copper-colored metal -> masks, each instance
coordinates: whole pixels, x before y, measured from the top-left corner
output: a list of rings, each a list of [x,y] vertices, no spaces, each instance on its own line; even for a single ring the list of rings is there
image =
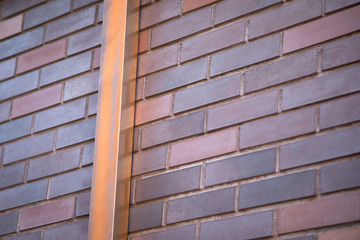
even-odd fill
[[[89,239],[96,240],[127,239],[129,206],[133,129],[136,75],[139,10],[139,0],[105,0],[104,7],[104,13],[100,78],[95,147],[94,165],[91,198],[89,232]]]

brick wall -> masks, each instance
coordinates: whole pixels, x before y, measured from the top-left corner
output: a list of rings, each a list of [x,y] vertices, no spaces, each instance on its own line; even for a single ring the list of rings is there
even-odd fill
[[[101,35],[102,11],[102,2],[95,0],[58,0],[54,1],[40,0],[1,0],[0,5],[1,20],[0,26],[0,238],[10,240],[87,239],[88,220],[95,130]]]
[[[290,239],[295,240],[360,239],[360,91],[360,6],[358,0],[216,0],[142,0],[138,64],[138,75],[131,205],[129,231],[131,240],[187,239],[191,240],[246,239]]]

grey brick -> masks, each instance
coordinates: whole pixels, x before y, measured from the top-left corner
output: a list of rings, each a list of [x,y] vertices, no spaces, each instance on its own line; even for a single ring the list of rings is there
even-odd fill
[[[1,122],[5,121],[9,119],[11,103],[10,101],[2,103],[0,105],[0,122]]]
[[[94,142],[84,145],[84,146],[82,154],[82,161],[81,159],[82,166],[91,164],[93,163],[94,155]]]
[[[19,217],[19,211],[15,211],[17,212],[11,212],[3,214],[0,215],[0,227],[1,225],[0,231],[0,235],[4,235],[10,233],[16,232],[17,228],[18,221]]]
[[[0,63],[0,80],[1,80],[14,76],[15,70],[16,58],[12,58],[12,59],[7,60]],[[0,97],[2,96],[0,93]],[[1,91],[1,87],[0,89]]]
[[[0,42],[0,59],[2,59],[19,53],[26,50],[33,48],[42,44],[43,34],[44,33],[43,28],[38,28],[33,30],[23,33],[22,34]]]
[[[77,9],[84,6],[88,5],[97,1],[99,0],[74,0],[74,9]]]
[[[99,71],[88,73],[85,75],[83,75],[67,81],[65,84],[64,95],[64,100],[67,100],[81,96],[94,92],[98,91],[99,79]]]
[[[161,226],[162,217],[163,203],[161,202],[155,202],[157,203],[153,203],[139,206],[130,208],[129,217],[129,230],[130,232],[148,228],[156,227]]]
[[[96,46],[101,44],[102,34],[102,26],[100,25],[79,33],[70,37],[69,39],[68,50],[68,55],[76,53]]]
[[[34,182],[15,187],[8,189],[0,191],[0,211],[36,202],[46,199],[48,180],[43,180]]]
[[[14,185],[18,184],[23,182],[25,170],[25,163],[20,163],[22,164],[18,164],[6,167],[0,169],[0,188],[8,187]]]
[[[31,10],[25,13],[24,22],[24,26],[22,28],[27,29],[48,21],[64,14],[70,12],[71,2],[71,0],[63,0],[59,1],[51,1],[45,4]]]
[[[6,238],[6,240],[41,240],[41,231],[39,231],[37,232],[27,233],[19,235],[17,235],[13,237]]]
[[[93,115],[97,113],[98,99],[98,94],[96,94],[89,96],[88,111],[88,116]]]
[[[86,220],[80,220],[60,225],[52,228],[48,228],[44,231],[44,235],[43,240],[64,240],[62,239],[71,240],[87,240],[88,238],[88,219],[84,219]]]
[[[37,87],[39,75],[39,71],[35,71],[20,76],[10,80],[0,83],[0,100],[2,100],[13,97],[26,92],[36,89]]]
[[[3,162],[5,164],[11,163],[16,161],[24,159],[44,153],[52,151],[52,148],[54,136],[54,132],[49,132],[47,133],[27,138],[23,140],[12,143],[5,145],[4,157]]]
[[[98,23],[103,21],[104,4],[105,3],[100,3],[102,4],[99,4],[98,12],[98,16],[97,21]]]
[[[40,79],[40,86],[42,86],[61,80],[83,72],[90,70],[91,66],[91,52],[86,52],[81,54],[61,61],[42,68]]]
[[[0,124],[0,143],[2,143],[22,137],[30,134],[32,120],[32,116],[28,116],[23,118],[22,118],[11,121],[6,123]]]
[[[76,216],[81,216],[89,214],[90,208],[90,204],[91,192],[86,192],[88,193],[84,193],[77,196],[76,209]]]
[[[356,3],[359,3],[359,0],[340,0],[342,1],[336,0],[327,0],[326,3],[326,8],[325,6],[326,12],[330,12],[335,10],[349,6]]]
[[[95,137],[96,118],[92,118],[92,119],[73,124],[59,129],[58,132],[56,144],[56,149],[60,148],[92,139]]]
[[[46,0],[25,0],[27,1],[21,0],[4,0],[3,3],[2,11],[1,16],[3,18],[10,16],[14,14],[22,11],[28,8],[35,6],[39,4],[48,1]]]

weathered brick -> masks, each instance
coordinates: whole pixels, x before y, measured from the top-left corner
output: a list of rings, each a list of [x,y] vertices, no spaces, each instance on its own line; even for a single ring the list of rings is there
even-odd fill
[[[77,9],[85,6],[95,2],[99,0],[74,0],[74,9]]]
[[[3,164],[7,164],[34,156],[44,153],[52,151],[52,148],[54,136],[54,132],[49,132],[44,134],[30,137],[16,142],[5,145],[5,149],[4,153]]]
[[[88,167],[86,168],[82,168],[82,169],[70,172],[60,175],[51,178],[50,187],[50,191],[49,197],[52,198],[74,192],[87,189],[91,187],[92,175],[92,167]]]
[[[166,155],[167,151],[167,147],[166,146],[162,146],[157,148],[152,148],[152,149],[133,154],[132,173],[133,176],[136,175],[161,169],[165,168]]]
[[[80,122],[60,128],[58,131],[56,145],[56,149],[60,148],[74,144],[78,143],[95,138],[95,134],[96,118],[93,118],[88,120]]]
[[[152,29],[151,48],[156,47],[161,45],[178,39],[200,31],[211,27],[211,8],[206,8],[195,12],[188,15],[183,16],[179,18],[163,24],[155,27]],[[173,30],[176,29],[176,31]]]
[[[360,25],[356,23],[360,22],[360,5],[352,8],[320,19],[285,31],[284,33],[283,48],[284,53],[290,52],[306,47],[337,37],[356,31],[360,29]]]
[[[41,73],[40,80],[40,87],[72,76],[86,71],[91,69],[91,52],[86,52],[81,54],[52,64],[43,68]]]
[[[300,23],[313,18],[321,16],[322,6],[322,0],[303,0],[301,1],[296,1],[283,6],[263,13],[250,18],[249,23],[249,38],[253,38],[276,31],[281,29],[287,27]],[[308,7],[311,6],[311,8]]]
[[[12,58],[12,59],[7,60],[0,63],[0,80],[1,80],[14,76],[15,70],[16,58]]]
[[[145,83],[144,85],[145,78],[139,78],[138,80],[137,78],[136,85],[136,95],[135,99],[136,101],[141,100],[144,98],[144,87]]]
[[[46,198],[48,180],[44,180],[39,181],[30,183],[15,187],[0,191],[0,211],[7,209],[9,209],[20,206],[25,205],[43,200]]]
[[[267,211],[261,212],[248,214],[229,218],[221,219],[213,221],[201,223],[200,230],[200,240],[206,240],[229,239],[252,239],[265,237],[272,236],[273,215],[273,211]]]
[[[269,118],[263,119],[245,124],[241,126],[240,133],[240,148],[247,148],[253,146],[259,145],[292,137],[316,131],[315,130],[315,108],[307,108],[295,111],[283,113]]]
[[[59,19],[48,24],[47,27],[45,38],[46,42],[60,37],[70,33],[76,31],[94,24],[95,14],[95,6],[90,8],[89,8],[79,11],[74,12],[74,13],[67,16]]]
[[[359,0],[344,0],[340,1],[336,0],[327,0],[325,9],[327,13],[332,11],[346,7],[359,2]]]
[[[76,217],[86,215],[88,215],[90,210],[90,204],[91,192],[88,192],[80,194],[77,196],[76,207]]]
[[[93,115],[97,113],[98,99],[98,94],[94,94],[90,96],[89,95],[88,111],[88,116],[89,116]]]
[[[195,9],[205,6],[217,1],[218,0],[184,0],[183,7],[183,13],[194,10]]]
[[[231,19],[245,15],[245,14],[253,12],[261,9],[281,2],[281,0],[226,0],[228,1],[223,1],[219,3],[216,5],[215,16],[215,24],[217,24]]]
[[[351,227],[345,228],[332,230],[325,232],[319,233],[318,235],[318,239],[321,240],[334,240],[341,239],[352,240],[356,240],[360,238],[360,226],[353,226],[355,227]]]
[[[84,146],[82,154],[82,161],[81,159],[82,166],[91,164],[92,162],[93,164],[94,154],[94,142],[93,142],[85,145]]]
[[[22,234],[18,234],[12,237],[6,238],[6,240],[41,240],[41,231],[37,231],[39,232],[34,232]]]
[[[243,155],[237,156],[214,162],[207,164],[205,170],[205,186],[209,186],[253,177],[267,174],[275,172],[276,153],[275,149],[269,149]]]
[[[219,155],[236,151],[237,147],[237,128],[232,128],[223,131],[197,137],[179,142],[171,144],[170,146],[171,150],[170,159],[169,157],[170,166],[174,166],[192,162],[199,160],[217,156]]]
[[[46,2],[46,0],[29,0],[25,1],[21,0],[4,0],[1,14],[2,18],[10,16],[14,14],[22,11],[26,9],[37,5],[43,2]]]
[[[136,103],[135,120],[135,125],[139,125],[148,122],[161,118],[165,117],[170,116],[170,113],[172,105],[172,94],[168,94],[160,97],[148,100],[143,101],[137,104]]]
[[[214,81],[213,81],[179,91],[175,93],[174,108],[174,112],[177,113],[198,107],[210,104],[222,100],[240,95],[240,84],[241,74],[236,74]]]
[[[38,79],[39,75],[39,71],[35,71],[27,74],[22,75],[13,79],[6,81],[0,83],[0,100],[4,100],[35,89],[37,88]]]
[[[144,127],[142,130],[142,148],[145,148],[163,143],[187,137],[198,134],[203,133],[204,129],[204,122],[205,114],[203,110],[198,112],[192,113],[187,115],[178,117],[148,126]]]
[[[244,88],[246,93],[254,91],[286,82],[302,77],[313,74],[317,72],[317,50],[310,50],[293,55],[284,57],[283,59],[264,65],[258,67],[250,70],[245,73],[244,80]]]
[[[154,176],[138,180],[136,182],[135,201],[138,202],[144,201],[175,194],[193,190],[200,188],[200,176],[201,166],[196,166],[198,167],[194,167]]]
[[[358,144],[360,141],[360,127],[354,127],[349,129],[338,131],[323,135],[300,141],[285,145],[280,147],[280,169],[286,169],[305,165],[319,162],[331,159],[356,153],[360,152],[360,145]]]
[[[178,46],[176,45],[172,45],[167,47],[166,47],[149,52],[139,56],[138,59],[138,77],[153,72],[172,66],[176,65],[177,61],[177,54]]]
[[[27,116],[16,120],[1,124],[0,125],[0,143],[2,143],[22,137],[28,135],[30,135],[31,126],[32,122],[32,116]]]
[[[44,29],[42,28],[38,28],[31,31],[26,32],[19,35],[0,42],[0,59],[6,58],[24,51],[38,46],[41,45],[43,37]]]
[[[61,85],[57,85],[40,90],[31,94],[18,98],[13,101],[11,116],[13,118],[20,116],[52,106],[60,103],[61,93]]]
[[[71,2],[71,0],[64,0],[60,1],[52,1],[40,6],[30,10],[25,13],[24,22],[24,29],[27,29],[43,23],[70,12]]]
[[[239,43],[244,41],[245,35],[245,24],[244,20],[239,22],[236,22],[221,28],[206,33],[191,39],[185,40],[182,44],[181,60],[186,61],[193,58],[210,53],[217,50]]]
[[[31,228],[61,221],[69,219],[73,217],[74,215],[75,201],[75,197],[70,197],[64,199],[48,202],[44,204],[36,206],[29,207],[22,210],[20,219],[19,228],[21,230],[27,229]]]
[[[61,240],[65,239],[70,240],[87,240],[88,238],[88,219],[84,219],[86,220],[79,220],[51,228],[47,228],[44,232],[43,240]]]
[[[91,93],[95,92],[98,90],[99,80],[99,71],[94,71],[96,72],[91,72],[76,78],[66,81],[64,91],[64,100],[67,100],[81,96]]]
[[[278,94],[277,91],[273,91],[258,95],[257,95],[227,103],[208,109],[208,122],[207,126],[208,130],[212,130],[223,127],[243,122],[265,116],[271,114],[276,113],[277,111]]]
[[[147,77],[146,82],[145,95],[146,97],[163,92],[177,88],[192,83],[202,80],[206,78],[207,63],[207,59],[203,58],[184,65],[161,72]]]
[[[24,15],[19,15],[13,18],[0,22],[0,40],[4,39],[8,37],[16,34],[22,31],[22,23]]]
[[[98,8],[97,23],[98,23],[103,21],[104,13],[104,2],[103,2],[101,3],[100,3]]]
[[[181,1],[179,0],[165,0],[160,2],[159,2],[145,8],[142,8],[140,12],[141,17],[140,20],[140,29],[142,29],[161,22],[171,18],[179,15],[180,13]]]
[[[21,163],[19,164],[18,164],[6,167],[0,169],[0,188],[8,187],[14,185],[18,184],[23,182],[25,170],[25,163]]]
[[[0,232],[0,236],[3,235],[10,233],[16,232],[17,228],[18,221],[19,217],[19,212],[17,211],[15,212],[11,212],[0,215],[0,227],[1,225]]]
[[[189,225],[187,226],[183,226],[165,230],[142,235],[135,237],[131,237],[131,240],[169,240],[167,239],[176,240],[191,239],[195,239],[195,225]]]
[[[334,197],[316,200],[308,202],[285,207],[278,209],[278,233],[280,234],[328,226],[360,220],[360,203],[359,199],[360,195],[360,191],[339,195]]]
[[[291,200],[307,197],[314,196],[315,194],[316,170],[308,170],[310,171],[305,171],[264,180],[240,185],[239,196],[239,201],[238,203],[239,209],[244,209],[256,206],[266,205],[268,204]]]
[[[142,53],[148,51],[150,48],[150,30],[146,30],[146,31],[139,32],[139,33],[138,53]]]
[[[157,203],[152,203],[135,207],[130,208],[129,219],[129,230],[130,232],[149,228],[161,226],[162,218],[163,203],[161,202],[155,202]]]
[[[80,156],[80,147],[69,149],[62,151],[56,152],[56,153],[35,159],[29,162],[27,178],[28,181],[47,176],[67,171],[73,169],[78,168],[79,164]]]
[[[280,43],[280,35],[276,34],[250,43],[233,48],[217,53],[212,56],[210,71],[210,75],[213,76],[243,67],[275,57],[279,55]],[[259,49],[263,49],[263,51],[259,51]],[[246,57],[240,57],[242,56],[248,56]]]
[[[350,93],[358,91],[360,88],[360,82],[357,77],[360,73],[360,66],[355,66],[344,70],[340,70],[317,78],[315,78],[285,87],[283,89],[283,94],[282,105],[283,109],[289,109],[294,108],[300,106],[309,104]]]
[[[0,122],[1,122],[5,121],[9,119],[11,103],[9,100],[8,102],[4,102],[0,104]]]
[[[166,217],[166,223],[173,223],[191,219],[209,216],[223,213],[232,212],[234,211],[235,188],[225,188],[227,189],[222,189],[203,193],[180,198],[168,201],[168,207]]]
[[[93,68],[97,68],[100,67],[100,62],[101,52],[101,48],[96,48],[94,52],[93,63]]]
[[[102,34],[102,26],[100,25],[95,27],[94,27],[87,30],[79,33],[70,37],[69,40],[68,50],[67,53],[68,55],[76,53],[96,46],[101,44]]]

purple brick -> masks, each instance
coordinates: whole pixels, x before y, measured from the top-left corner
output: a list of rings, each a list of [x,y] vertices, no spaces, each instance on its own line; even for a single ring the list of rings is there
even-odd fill
[[[189,225],[187,226],[183,226],[165,230],[142,235],[137,237],[132,237],[131,240],[167,240],[169,239],[174,240],[195,239],[195,234],[196,228],[195,230],[195,225]]]
[[[74,9],[77,9],[85,6],[98,1],[99,0],[74,0]]]
[[[67,100],[81,96],[91,93],[95,92],[98,90],[99,80],[99,71],[88,73],[87,74],[74,78],[70,80],[66,81],[65,85],[64,94],[64,100]]]
[[[6,167],[0,169],[0,188],[8,187],[14,185],[18,184],[23,182],[25,170],[25,163],[21,163],[19,164],[18,164]]]
[[[143,151],[136,153],[133,154],[132,173],[133,176],[136,175],[153,171],[165,168],[165,164],[167,151],[167,147],[166,146],[162,146],[157,148],[153,148],[149,150]]]
[[[99,4],[98,13],[97,21],[98,23],[103,21],[104,6],[104,3],[103,2]]]
[[[30,131],[32,122],[32,116],[29,116],[11,121],[6,123],[0,124],[0,143],[2,143],[22,137],[28,135],[30,135]]]
[[[5,239],[7,240],[41,240],[41,231],[39,231],[37,232],[27,233],[19,235],[18,235],[11,237]]]
[[[88,219],[84,219],[86,220],[79,220],[51,228],[47,228],[44,232],[43,240],[64,240],[62,239],[71,240],[87,240],[88,238]]]
[[[139,206],[130,208],[129,219],[129,232],[155,227],[157,227],[161,226],[162,221],[162,217],[163,203],[161,202],[155,202],[157,203],[153,203]]]
[[[160,2],[159,2],[145,8],[142,8],[140,14],[141,15],[140,22],[140,29],[142,29],[163,21],[168,19],[179,15],[180,13],[181,1],[179,0],[165,0]]]
[[[98,100],[98,94],[94,94],[90,96],[89,95],[88,111],[88,116],[92,115],[97,114]]]
[[[69,55],[88,49],[96,46],[101,44],[102,34],[102,26],[100,25],[95,27],[91,28],[72,36],[69,38],[69,42],[67,54]]]
[[[91,192],[85,192],[87,193],[83,193],[77,196],[76,207],[76,217],[86,215],[88,215],[90,210],[90,204]]]
[[[327,13],[332,11],[346,7],[359,2],[359,0],[344,0],[340,1],[336,0],[327,0],[326,2],[326,6],[325,8]]]
[[[1,122],[5,121],[9,119],[11,103],[10,101],[2,103],[0,105],[0,122]]]
[[[1,80],[14,76],[15,70],[16,58],[12,58],[12,59],[7,60],[0,63],[0,80]],[[1,87],[0,89],[1,91]],[[0,96],[2,96],[1,94]]]
[[[37,5],[41,3],[46,2],[46,0],[25,0],[27,1],[19,0],[4,0],[2,9],[1,16],[3,18],[10,16],[14,14],[22,11],[26,9]]]
[[[0,232],[0,236],[3,235],[10,233],[16,232],[17,228],[18,221],[19,217],[19,212],[17,211],[15,212],[11,212],[0,215],[0,227],[1,225]]]
[[[84,145],[84,146],[82,154],[82,161],[81,159],[82,166],[91,164],[93,163],[94,155],[94,142]]]

